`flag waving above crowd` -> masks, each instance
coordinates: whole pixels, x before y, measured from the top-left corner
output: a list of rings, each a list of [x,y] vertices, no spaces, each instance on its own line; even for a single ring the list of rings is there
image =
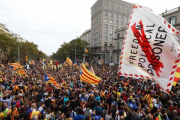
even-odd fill
[[[179,31],[178,31],[164,19],[160,16],[153,13],[152,10],[146,7],[140,6],[134,6],[133,10],[132,10],[130,18],[125,35],[120,59],[119,71],[119,75],[130,77],[134,77],[151,79],[156,81],[164,91],[169,92],[171,89],[173,81],[173,79],[177,66],[179,62],[179,43],[177,42],[177,38],[174,34],[179,34]]]

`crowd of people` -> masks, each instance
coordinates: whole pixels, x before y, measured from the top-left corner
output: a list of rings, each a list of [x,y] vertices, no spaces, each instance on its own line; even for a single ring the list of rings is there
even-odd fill
[[[96,75],[103,79],[98,85],[94,85],[82,82],[79,77],[79,69],[76,67],[72,67],[64,66],[58,69],[52,69],[48,68],[43,70],[41,65],[31,67],[31,69],[27,69],[25,75],[19,75],[16,71],[12,70],[9,66],[0,66],[0,120],[180,120],[180,85],[178,82],[172,89],[169,95],[160,90],[160,86],[153,81],[145,79],[127,78],[129,77],[118,76],[118,65],[113,66],[110,70],[109,65],[104,65],[90,64],[93,68]],[[44,73],[51,75],[57,82],[60,85],[60,89],[58,89],[51,84],[45,82],[44,77]]]

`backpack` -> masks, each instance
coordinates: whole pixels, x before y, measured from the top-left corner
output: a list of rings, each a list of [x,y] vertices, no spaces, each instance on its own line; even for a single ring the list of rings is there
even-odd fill
[[[87,108],[84,113],[84,115],[86,119],[89,118],[90,114],[90,110],[89,112],[90,108]]]
[[[17,101],[16,102],[16,108],[22,107],[21,106],[21,104],[19,100]]]

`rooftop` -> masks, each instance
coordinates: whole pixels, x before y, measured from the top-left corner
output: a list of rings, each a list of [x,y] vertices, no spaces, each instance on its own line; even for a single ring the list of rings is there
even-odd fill
[[[175,8],[170,10],[167,10],[161,14],[161,16],[165,16],[171,14],[172,13],[179,12],[180,11],[180,7]]]

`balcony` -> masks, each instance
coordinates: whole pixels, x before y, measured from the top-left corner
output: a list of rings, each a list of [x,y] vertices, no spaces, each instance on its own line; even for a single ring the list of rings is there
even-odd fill
[[[121,52],[121,51],[120,47],[119,49],[113,49],[113,52]]]
[[[114,46],[111,47],[111,46],[103,46],[102,49],[103,52],[106,52],[110,50],[110,48],[113,50],[114,48]]]

